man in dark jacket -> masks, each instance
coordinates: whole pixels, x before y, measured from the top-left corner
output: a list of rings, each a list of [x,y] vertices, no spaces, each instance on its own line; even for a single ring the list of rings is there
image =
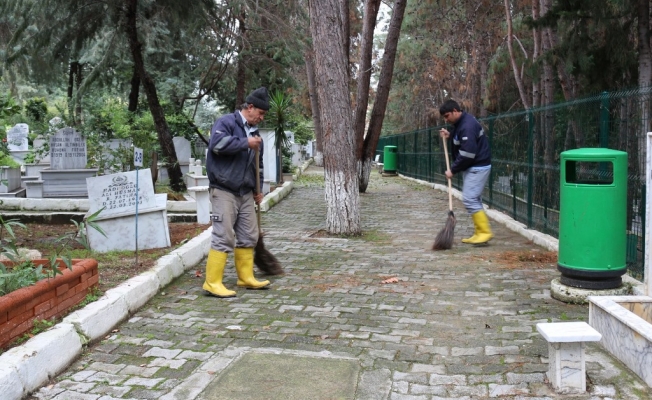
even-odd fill
[[[468,211],[472,216],[475,227],[475,232],[470,238],[462,239],[462,243],[480,244],[488,242],[493,236],[490,228],[489,221],[482,204],[482,193],[490,174],[491,166],[491,154],[488,139],[478,121],[471,115],[461,110],[459,104],[452,100],[448,100],[440,108],[439,112],[447,122],[453,125],[452,133],[445,129],[440,130],[440,136],[446,140],[452,136],[453,144],[453,155],[454,161],[449,170],[445,171],[446,178],[451,179],[457,173],[463,173],[463,203]]]
[[[270,107],[268,91],[264,86],[255,90],[247,96],[241,109],[220,118],[212,126],[207,156],[206,167],[210,185],[210,196],[212,208],[212,238],[206,268],[206,274],[203,289],[217,297],[234,297],[237,292],[227,289],[222,282],[228,252],[234,252],[234,263],[238,278],[236,285],[250,289],[264,289],[270,284],[269,280],[259,281],[254,277],[254,248],[257,243],[259,233],[255,211],[255,204],[260,204],[263,198],[261,193],[254,193],[257,178],[262,188],[263,178],[263,142],[256,126],[263,121],[265,114]],[[259,149],[260,174],[256,177],[255,168],[255,149]]]

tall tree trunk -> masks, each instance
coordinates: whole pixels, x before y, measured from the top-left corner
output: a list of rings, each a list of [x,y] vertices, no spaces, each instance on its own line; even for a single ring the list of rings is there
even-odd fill
[[[479,116],[483,118],[488,116],[486,105],[489,104],[489,96],[486,83],[489,81],[488,74],[487,47],[483,47],[481,51],[480,66],[480,106],[480,111]]]
[[[138,0],[125,0],[126,12],[126,32],[133,60],[143,85],[144,91],[147,97],[148,105],[154,121],[157,132],[163,158],[164,158],[170,181],[170,187],[177,192],[185,191],[186,189],[181,170],[175,150],[173,141],[166,121],[164,112],[159,101],[154,81],[146,71],[142,51],[142,45],[139,41],[137,27],[137,12]]]
[[[68,78],[67,95],[67,104],[69,116],[73,121],[74,125],[74,110],[73,112],[74,96],[75,75],[76,73],[77,67],[76,67],[78,63],[75,61],[71,61],[69,64]]]
[[[507,43],[510,60],[515,80],[519,93],[523,105],[526,110],[530,109],[530,103],[527,97],[523,83],[516,61],[513,49],[513,32],[512,25],[511,4],[510,0],[504,0],[504,4],[506,16],[507,26]]]
[[[128,110],[133,113],[137,111],[138,103],[139,99],[140,79],[136,66],[134,65],[132,76],[130,83],[129,101],[128,106]]]
[[[247,32],[245,21],[246,14],[243,9],[238,18],[240,34],[240,44],[238,47],[238,54],[236,78],[236,90],[235,109],[236,109],[245,102],[245,86],[246,80],[245,61],[243,51],[245,47]]]
[[[544,165],[549,166],[553,165],[556,152],[554,145],[554,111],[550,108],[546,108],[543,113],[544,118],[542,131],[543,143]],[[553,67],[547,59],[543,62],[543,96],[544,106],[551,106],[554,102],[554,72]],[[551,27],[545,27],[543,31],[542,49],[544,54],[552,50],[550,45],[552,42],[551,36],[553,33]],[[541,5],[541,14],[545,15],[551,7],[551,0],[542,0]],[[546,168],[546,176],[545,187],[552,187],[552,171]]]
[[[532,32],[533,36],[533,44],[532,63],[535,64],[540,56],[541,42],[541,32],[539,28],[535,27]],[[540,88],[540,81],[537,79],[533,79],[532,88],[532,101],[531,103],[533,108],[538,108],[540,105],[541,97]],[[539,0],[532,0],[532,17],[535,22],[539,20],[540,16],[540,5]]]
[[[652,85],[652,50],[650,44],[650,0],[638,0],[638,24],[637,28],[638,32],[638,84],[639,88],[648,87]],[[651,131],[650,110],[650,100],[648,96],[643,96],[639,104],[640,119],[643,123],[638,132],[638,152],[639,156],[638,165],[640,179],[646,180],[646,160],[645,153],[647,132]]]
[[[398,42],[400,35],[401,27],[405,11],[407,0],[396,0],[394,5],[386,40],[381,71],[377,88],[376,98],[372,109],[370,121],[366,136],[364,139],[364,146],[361,158],[358,159],[360,175],[359,179],[360,183],[359,189],[363,194],[368,187],[371,165],[379,141],[390,91]]]
[[[343,41],[344,51],[346,55],[347,65],[347,83],[350,76],[351,69],[350,54],[350,38],[351,38],[349,13],[350,9],[350,0],[341,0],[341,10],[340,8],[342,25],[343,35]]]
[[[354,129],[357,140],[357,157],[362,158],[365,125],[369,100],[369,93],[372,65],[373,43],[374,31],[376,24],[376,20],[380,4],[380,0],[365,0],[362,35],[360,49],[360,60],[357,84],[356,105],[354,115]]]
[[[313,156],[315,161],[315,165],[318,166],[323,167],[323,145],[322,147],[323,140],[322,127],[319,109],[319,101],[317,89],[314,62],[314,53],[312,49],[306,49],[304,56],[306,67],[308,85],[314,129],[316,146]]]
[[[361,234],[360,212],[360,198],[358,190],[358,179],[355,154],[355,135],[353,131],[352,115],[349,96],[347,56],[342,45],[343,41],[340,0],[310,0],[311,31],[314,47],[318,95],[320,106],[320,115],[323,131],[325,182],[325,196],[327,204],[327,228],[329,233],[334,234],[357,235]]]
[[[81,96],[77,96],[75,103],[75,119],[77,126],[83,123],[82,111]],[[75,79],[75,83],[78,94],[83,80],[83,67],[81,63],[77,62],[77,70]]]

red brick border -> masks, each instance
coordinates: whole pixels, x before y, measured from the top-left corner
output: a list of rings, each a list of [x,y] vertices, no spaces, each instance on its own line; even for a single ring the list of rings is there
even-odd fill
[[[25,287],[0,297],[0,349],[4,347],[33,328],[33,321],[37,319],[44,320],[65,315],[68,310],[81,302],[92,288],[98,285],[99,280],[97,260],[92,259],[72,259],[72,270],[70,270],[59,260],[59,267],[62,273],[54,278],[42,280],[31,286]],[[35,264],[40,265],[46,264],[48,260],[35,260]]]

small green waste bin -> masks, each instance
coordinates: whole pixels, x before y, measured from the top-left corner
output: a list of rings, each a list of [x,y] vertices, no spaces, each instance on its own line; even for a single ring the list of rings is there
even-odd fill
[[[396,174],[397,170],[397,146],[384,146],[384,153],[383,160],[384,158],[383,172],[386,174]]]
[[[561,152],[559,238],[558,269],[562,275],[560,281],[563,285],[587,289],[608,289],[620,287],[622,283],[622,276],[626,271],[626,207],[627,185],[627,153],[604,148],[584,148]]]

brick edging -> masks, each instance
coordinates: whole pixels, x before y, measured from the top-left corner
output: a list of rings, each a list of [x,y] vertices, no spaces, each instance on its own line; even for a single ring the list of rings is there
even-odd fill
[[[98,264],[95,259],[72,259],[72,270],[68,269],[59,259],[59,264],[62,274],[52,278],[42,280],[33,285],[19,289],[4,296],[0,297],[0,349],[33,328],[33,320],[38,319],[45,320],[65,315],[69,309],[75,306],[85,298],[90,288],[97,286],[99,281]],[[36,260],[35,264],[40,265],[47,264],[47,260]]]

